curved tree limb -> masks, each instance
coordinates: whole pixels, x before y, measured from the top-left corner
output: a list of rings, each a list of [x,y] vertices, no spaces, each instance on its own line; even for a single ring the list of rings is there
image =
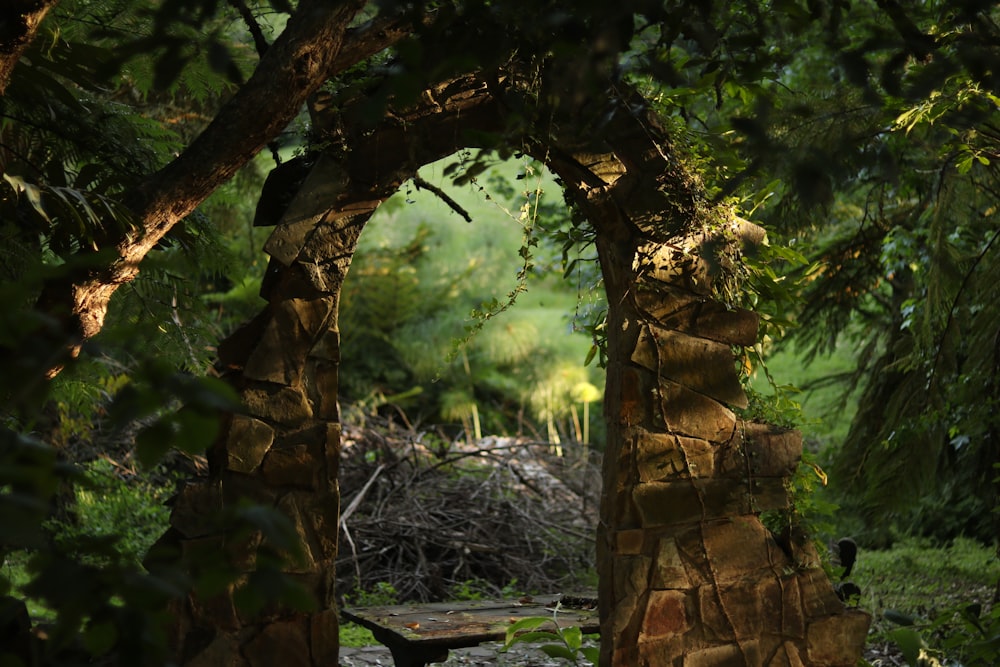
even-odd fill
[[[0,9],[0,97],[4,94],[9,83],[11,74],[22,54],[34,38],[42,20],[49,10],[55,6],[58,0],[7,0]]]
[[[158,172],[150,175],[125,200],[133,216],[135,232],[116,243],[112,260],[88,271],[74,273],[47,283],[37,305],[58,320],[62,335],[67,339],[62,357],[45,371],[48,378],[57,375],[64,363],[78,354],[81,344],[101,331],[110,299],[119,286],[135,278],[142,260],[167,232],[231,177],[294,119],[306,101],[329,77],[387,47],[409,33],[405,25],[397,17],[383,17],[353,30],[347,27],[365,3],[359,0],[341,3],[306,0],[301,3],[282,34],[270,46],[251,77],[184,152]]]

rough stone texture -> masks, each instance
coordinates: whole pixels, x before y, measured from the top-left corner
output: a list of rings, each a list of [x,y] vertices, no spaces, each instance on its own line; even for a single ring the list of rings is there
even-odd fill
[[[745,641],[691,651],[685,654],[683,660],[683,667],[743,667],[754,666],[762,664],[759,647],[755,641]]]
[[[818,619],[810,624],[807,636],[807,656],[810,665],[827,666],[853,665],[864,648],[864,642],[870,622],[870,616],[859,610],[851,609],[842,614]]]
[[[757,422],[744,422],[736,433],[740,447],[735,446],[728,449],[720,462],[719,475],[745,476],[749,473],[753,477],[789,477],[794,474],[802,455],[803,441],[801,432],[791,429],[785,429]]]
[[[320,478],[323,468],[317,465],[317,461],[321,460],[322,452],[322,443],[311,443],[309,444],[294,444],[276,445],[271,448],[264,461],[262,468],[263,477],[266,483],[273,487],[298,487],[316,490],[320,485]]]
[[[668,590],[651,590],[649,596],[638,640],[641,644],[650,640],[683,634],[689,629],[690,625],[686,594],[680,591]]]
[[[662,414],[668,428],[675,433],[716,442],[726,442],[733,436],[737,421],[735,414],[722,404],[699,392],[664,378],[659,387]]]
[[[707,559],[714,564],[717,582],[721,584],[742,579],[749,573],[771,567],[773,555],[769,549],[769,542],[773,541],[765,527],[753,516],[745,515],[729,520],[706,522],[702,524],[703,544]]]
[[[675,382],[723,403],[740,408],[747,408],[747,399],[739,380],[730,367],[736,362],[730,345],[654,326],[647,326],[642,332],[632,358],[634,362],[658,373],[661,377]]]
[[[620,142],[610,127],[605,139],[615,160],[629,166],[629,173],[598,191],[575,179],[572,169],[556,170],[573,192],[584,192],[575,200],[595,223],[610,308],[608,318],[609,354],[605,410],[609,417],[602,522],[609,529],[598,534],[614,541],[599,547],[602,582],[602,664],[611,667],[757,665],[851,665],[857,660],[867,627],[864,615],[850,621],[824,572],[787,555],[760,521],[759,512],[788,508],[787,484],[802,455],[800,434],[740,420],[730,408],[747,406],[731,346],[754,344],[758,321],[754,313],[726,308],[711,297],[717,269],[731,260],[725,244],[754,243],[764,237],[760,228],[735,218],[730,223],[691,224],[697,210],[697,184],[641,168],[655,163],[658,157],[639,148],[634,135],[624,131]],[[850,646],[835,655],[832,646],[850,633]],[[641,195],[654,189],[662,198]],[[792,548],[793,557],[807,551]]]
[[[202,651],[186,663],[190,667],[244,667],[248,665],[247,661],[239,654],[239,643],[228,636],[218,636]]]
[[[278,665],[285,667],[309,667],[313,664],[310,653],[310,645],[305,624],[298,618],[266,624],[258,635],[245,644],[244,652],[251,667],[274,667]]]
[[[651,583],[652,589],[691,589],[690,579],[676,544],[676,540],[672,537],[663,537],[658,542]]]
[[[310,647],[313,664],[333,666],[338,664],[339,642],[339,615],[337,609],[330,609],[312,615],[310,621]]]
[[[221,485],[216,482],[200,481],[185,484],[174,500],[170,520],[171,526],[186,538],[194,538],[215,533],[219,527],[218,514],[223,508]]]
[[[247,359],[243,373],[246,378],[291,386],[299,384],[304,368],[305,358],[310,352],[316,339],[326,331],[326,325],[332,312],[331,298],[322,297],[314,299],[291,298],[274,304],[271,317],[258,343]]]
[[[340,339],[335,329],[337,297],[361,228],[350,216],[327,216],[324,211],[331,193],[324,184],[322,194],[303,193],[303,201],[293,204],[267,244],[274,254],[264,289],[269,301],[262,314],[220,346],[220,373],[240,391],[244,413],[231,416],[210,455],[212,479],[189,485],[179,493],[170,519],[175,530],[158,545],[159,554],[170,553],[172,540],[185,561],[194,564],[223,557],[237,575],[228,587],[212,595],[192,595],[176,615],[174,636],[209,637],[195,656],[184,652],[185,640],[177,641],[183,664],[251,667],[336,665],[338,649],[338,626],[332,587],[338,535],[339,497],[337,481],[340,441],[337,377]],[[264,551],[270,556],[283,556],[283,577],[306,592],[318,611],[309,615],[290,611],[283,600],[264,598],[260,610],[240,607],[240,587],[254,585],[255,570]],[[258,530],[232,535],[218,518],[219,510],[249,502],[266,506],[286,518],[299,546],[291,550],[272,540],[267,518]],[[318,183],[326,183],[333,168],[327,163]]]
[[[296,387],[274,385],[252,386],[242,392],[242,401],[249,414],[257,417],[283,426],[294,427],[304,424],[313,416],[312,407],[301,389]]]
[[[566,190],[594,226],[608,300],[607,441],[598,547],[603,667],[711,667],[773,664],[848,667],[859,658],[869,618],[843,608],[823,570],[803,565],[809,549],[792,546],[792,561],[759,522],[760,510],[787,508],[785,484],[802,454],[799,435],[740,421],[730,408],[746,406],[731,346],[754,344],[758,319],[751,312],[729,309],[712,297],[715,282],[745,244],[760,242],[764,231],[707,202],[700,182],[675,159],[668,136],[655,118],[624,102],[620,113],[607,114],[599,134],[578,136],[575,121],[552,124],[559,152],[538,143],[531,149],[565,182]],[[398,163],[406,151],[351,150],[341,163],[325,155],[316,163],[264,247],[272,257],[261,294],[269,302],[261,314],[219,346],[219,373],[241,393],[244,415],[230,419],[210,458],[212,479],[181,491],[171,516],[172,529],[157,545],[157,553],[193,554],[214,547],[238,573],[234,585],[249,583],[268,543],[265,528],[236,540],[211,511],[253,500],[281,513],[291,526],[306,557],[285,564],[286,576],[313,596],[316,613],[295,613],[275,599],[255,614],[235,607],[230,590],[178,606],[173,636],[197,639],[177,641],[187,664],[315,666],[336,664],[337,641],[332,580],[337,547],[339,419],[336,396],[340,353],[337,317],[338,296],[361,230],[373,210],[415,167]],[[405,136],[420,135],[421,161],[452,154],[459,121],[440,131],[452,113],[466,124],[471,112],[438,96],[428,113],[441,134],[434,149],[409,119]],[[472,101],[487,85],[471,77],[448,88]],[[485,115],[500,126],[492,107]]]
[[[274,429],[265,423],[257,419],[243,415],[234,415],[230,425],[225,449],[227,460],[226,467],[231,470],[246,473],[251,473],[257,469],[274,440],[275,434]]]
[[[663,299],[661,291],[644,290],[637,293],[636,301],[638,307],[648,315],[650,319],[659,323],[666,328],[709,340],[731,345],[751,346],[755,344],[759,325],[759,316],[755,313],[741,309],[730,309],[720,303],[702,298],[692,297],[678,304],[676,299]]]

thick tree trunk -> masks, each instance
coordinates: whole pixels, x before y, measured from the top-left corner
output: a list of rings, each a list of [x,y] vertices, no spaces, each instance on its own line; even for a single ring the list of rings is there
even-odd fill
[[[58,0],[7,0],[0,9],[0,97],[5,94],[11,75],[21,56],[34,38],[40,24],[47,12],[56,5]]]

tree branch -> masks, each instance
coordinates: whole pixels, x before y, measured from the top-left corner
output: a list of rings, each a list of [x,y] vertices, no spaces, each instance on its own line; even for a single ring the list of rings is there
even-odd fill
[[[56,5],[58,0],[7,0],[0,9],[0,97],[4,94],[9,83],[11,75],[21,56],[36,35],[39,25],[48,11]]]
[[[46,284],[38,303],[48,313],[55,314],[67,339],[66,360],[77,355],[82,342],[97,334],[102,328],[110,298],[119,286],[132,280],[138,273],[140,262],[165,234],[233,175],[296,117],[305,102],[328,78],[399,40],[408,32],[398,17],[376,19],[362,27],[348,30],[349,23],[366,3],[361,0],[332,4],[323,0],[303,0],[281,35],[270,46],[247,83],[225,105],[201,135],[177,159],[144,180],[126,201],[139,232],[117,243],[115,259],[103,267]],[[46,373],[51,377],[58,373],[62,364],[57,364]]]
[[[418,175],[413,178],[414,185],[419,189],[425,189],[433,193],[458,214],[467,222],[471,223],[472,219],[469,213],[456,201],[440,188],[427,181]]]

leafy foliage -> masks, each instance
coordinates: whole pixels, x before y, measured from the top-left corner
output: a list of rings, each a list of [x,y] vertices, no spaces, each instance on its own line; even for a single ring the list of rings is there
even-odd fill
[[[570,418],[573,384],[594,379],[585,368],[586,338],[572,334],[569,319],[575,300],[569,288],[549,279],[535,263],[536,254],[545,262],[558,262],[559,250],[543,235],[533,241],[523,235],[537,213],[539,226],[558,223],[547,215],[552,205],[535,205],[542,186],[527,171],[517,171],[514,176],[533,180],[526,194],[518,195],[503,173],[513,168],[509,164],[486,172],[487,187],[476,183],[454,194],[474,216],[471,224],[458,220],[454,213],[410,185],[384,205],[381,215],[370,223],[355,259],[341,301],[342,358],[341,389],[346,401],[383,407],[392,403],[418,421],[457,423],[471,436],[479,419],[480,432],[510,433],[525,427],[520,414],[525,406],[536,406],[535,414],[543,419],[548,404],[555,400],[553,418]],[[506,305],[497,297],[498,285],[513,284]],[[569,371],[575,378],[553,392],[554,382]],[[504,312],[516,296],[518,308]]]
[[[584,658],[594,665],[599,663],[599,649],[595,646],[585,646],[583,633],[580,628],[575,626],[563,627],[558,623],[558,613],[559,609],[558,604],[552,617],[530,617],[521,619],[507,627],[504,644],[504,651],[516,643],[541,643],[539,649],[550,657],[562,659],[574,664],[580,664],[579,659]],[[553,629],[541,630],[537,629],[551,623]]]

